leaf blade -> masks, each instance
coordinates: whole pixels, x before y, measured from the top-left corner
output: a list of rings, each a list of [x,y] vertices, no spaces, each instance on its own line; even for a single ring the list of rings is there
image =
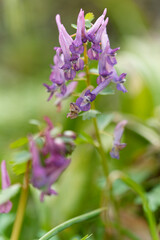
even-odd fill
[[[79,216],[71,219],[57,226],[51,230],[39,239],[40,240],[45,240],[49,239],[65,229],[73,225],[74,224],[85,221],[97,216],[103,211],[106,209],[104,208],[100,208],[102,209],[98,209],[85,214]]]

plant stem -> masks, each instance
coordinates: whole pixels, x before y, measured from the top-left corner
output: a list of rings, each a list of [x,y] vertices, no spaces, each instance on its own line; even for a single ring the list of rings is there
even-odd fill
[[[13,227],[12,233],[11,236],[11,240],[18,240],[19,238],[20,233],[23,221],[26,205],[28,196],[29,182],[29,170],[30,162],[29,160],[26,167],[26,171],[24,177],[21,193],[19,203],[17,212],[15,221]]]
[[[97,140],[99,145],[98,148],[99,154],[100,152],[102,166],[103,168],[104,174],[106,178],[107,188],[109,196],[110,201],[114,209],[114,213],[115,213],[116,220],[119,224],[120,227],[120,220],[118,211],[118,207],[113,195],[112,186],[111,182],[110,184],[109,174],[109,170],[105,154],[102,143],[100,135],[100,132],[98,126],[97,119],[95,118],[93,118],[93,122],[95,130]],[[85,44],[84,42],[84,60],[85,64],[86,80],[87,88],[90,84],[90,75],[88,63],[87,46],[86,42]],[[94,102],[92,102],[92,109],[95,109]],[[121,234],[119,230],[120,236]],[[118,230],[120,229],[118,228],[117,228]]]
[[[101,156],[103,169],[104,171],[104,173],[106,177],[107,179],[108,177],[109,172],[107,163],[105,155],[102,144],[99,131],[98,127],[97,120],[96,118],[93,118],[93,122],[95,130],[97,140],[98,140],[99,145],[98,149]],[[87,45],[88,44],[84,43],[84,60],[85,66],[86,78],[87,88],[90,84],[90,78],[89,71],[88,60],[87,49]],[[94,104],[92,101],[92,107],[94,110],[95,106],[94,108]]]
[[[87,43],[84,43],[84,60],[85,66],[86,78],[87,86],[91,85],[90,84],[90,80],[89,69],[88,62],[87,47]]]

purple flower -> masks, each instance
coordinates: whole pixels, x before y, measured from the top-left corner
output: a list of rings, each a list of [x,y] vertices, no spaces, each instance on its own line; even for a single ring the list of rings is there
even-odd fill
[[[72,44],[70,46],[70,51],[75,54],[82,54],[84,50],[82,38],[82,34],[85,34],[85,26],[84,11],[81,9],[78,16],[77,23],[77,28],[76,37]],[[83,40],[84,38],[86,36],[83,36]]]
[[[1,164],[1,173],[2,185],[2,189],[5,189],[9,187],[10,185],[10,181],[8,173],[6,167],[6,163],[4,159]],[[0,205],[0,213],[7,213],[11,210],[12,206],[12,202],[8,200],[8,201]]]
[[[55,105],[58,106],[60,106],[62,101],[71,95],[75,89],[78,83],[79,82],[72,81],[74,82],[69,83],[64,92],[62,88],[61,93],[57,93],[56,96],[57,100],[55,101]]]
[[[98,18],[91,28],[87,31],[87,39],[92,42],[94,42],[95,34],[103,22],[104,19],[107,12],[107,9],[105,8],[102,15]]]
[[[64,65],[64,61],[61,48],[55,48],[56,52],[56,56],[55,54],[53,61],[54,59],[54,66],[52,66],[52,71],[50,75],[50,81],[59,85],[63,84],[65,82],[64,71],[60,68]]]
[[[76,100],[76,103],[71,103],[70,106],[70,111],[67,115],[67,117],[70,117],[72,119],[77,118],[80,111],[86,111],[90,110],[91,106],[91,102],[95,100],[96,96],[111,82],[111,77],[109,77],[102,82],[93,90],[87,88],[88,89],[84,90],[80,97]],[[92,86],[88,87],[90,88]]]
[[[47,92],[50,92],[50,97],[49,95],[48,101],[50,101],[54,94],[57,90],[58,89],[58,85],[54,83],[50,86],[44,83],[43,85],[47,88]]]
[[[100,27],[92,40],[93,43],[91,47],[88,51],[88,55],[91,60],[97,60],[99,59],[99,55],[102,51],[100,44],[101,40],[101,37],[103,33],[106,28],[106,26],[108,22],[108,18],[102,23],[101,27]]]
[[[91,103],[94,99],[95,101],[96,95],[91,93],[89,89],[88,89],[83,93],[85,94],[83,94],[76,100],[76,104],[79,108],[81,111],[86,111],[90,110],[91,106],[90,102]]]
[[[60,134],[54,137],[52,137],[51,133],[53,128],[53,124],[52,123],[48,117],[45,117],[48,126],[41,135],[43,139],[44,143],[42,147],[38,148],[35,141],[33,137],[29,137],[30,153],[31,151],[32,159],[32,176],[31,181],[34,187],[38,188],[42,191],[41,195],[40,200],[43,201],[45,195],[48,195],[57,194],[57,192],[51,188],[52,184],[57,180],[62,173],[68,166],[70,163],[70,159],[66,158],[66,155],[72,153],[74,146],[73,139],[75,139],[75,134],[71,134],[66,136],[66,134]],[[65,140],[62,138],[65,137]]]
[[[119,159],[119,151],[125,147],[126,147],[126,143],[120,143],[121,138],[124,130],[124,128],[127,123],[127,122],[128,121],[124,120],[120,122],[119,122],[115,128],[114,133],[114,140],[112,149],[110,153],[111,157],[114,158]]]
[[[45,187],[47,183],[47,177],[45,169],[46,168],[42,166],[40,156],[39,151],[33,138],[33,137],[30,136],[29,138],[29,142],[30,150],[32,157],[32,176],[31,181],[34,187],[40,189]]]
[[[108,77],[112,79],[112,83],[113,82],[116,84],[117,90],[123,91],[124,93],[127,92],[127,91],[123,84],[125,81],[126,73],[122,73],[119,77],[114,67],[115,64],[117,64],[116,57],[115,58],[116,51],[120,49],[120,48],[111,49],[110,46],[110,44],[108,36],[106,32],[106,29],[104,29],[102,36],[101,34],[102,52],[99,58],[98,69],[99,67],[99,76],[97,79],[97,84],[99,84],[104,81]]]
[[[60,15],[56,15],[56,20],[59,32],[59,41],[64,57],[64,63],[62,67],[60,68],[64,70],[64,75],[66,80],[72,80],[74,79],[76,75],[76,71],[82,70],[84,66],[83,60],[81,59],[79,59],[81,53],[83,52],[84,48],[83,48],[81,36],[83,24],[82,25],[84,14],[84,13],[81,9],[77,22],[78,23],[77,34],[76,38],[73,42],[73,40],[67,32],[62,23],[61,25]]]

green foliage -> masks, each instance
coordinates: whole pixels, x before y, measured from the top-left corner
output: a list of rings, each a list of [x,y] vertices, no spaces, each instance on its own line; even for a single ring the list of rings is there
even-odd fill
[[[71,26],[72,28],[77,29],[77,25],[75,24],[71,24]]]
[[[76,144],[80,144],[87,143],[94,145],[94,141],[92,137],[86,133],[81,131],[78,135],[75,141]]]
[[[2,204],[9,200],[16,195],[19,191],[21,186],[19,185],[21,184],[15,184],[5,189],[1,190],[0,191],[0,204]]]
[[[150,208],[153,212],[159,209],[160,205],[160,196],[159,198],[160,194],[160,184],[156,186],[147,193],[147,196]],[[140,198],[136,198],[136,201],[135,202],[139,204],[143,203],[142,202]]]
[[[149,201],[149,205],[152,211],[154,211],[158,210],[158,209],[160,206],[160,184],[156,186],[151,190],[151,191],[147,193],[148,201]]]
[[[0,235],[3,234],[4,234],[4,233],[9,226],[14,222],[15,218],[14,214],[12,213],[9,213],[5,214],[0,214],[0,227],[1,225],[0,230]]]
[[[39,128],[41,128],[42,123],[38,120],[36,119],[31,119],[30,118],[29,123],[38,127]]]
[[[10,144],[10,148],[12,148],[12,149],[20,147],[28,143],[28,138],[26,137],[22,137],[24,138],[21,138]]]
[[[50,237],[52,237],[65,229],[73,225],[74,224],[82,222],[88,220],[97,216],[103,211],[105,210],[104,208],[102,209],[98,209],[85,214],[79,216],[71,219],[59,225],[51,230],[39,239],[40,240],[47,240],[52,238]]]
[[[91,22],[92,22],[94,18],[94,14],[91,12],[87,13],[85,16],[85,20],[87,20]]]
[[[13,160],[10,161],[11,165],[12,163],[14,173],[17,175],[24,173],[26,169],[26,163],[31,159],[31,155],[29,151],[26,150],[22,150],[24,151],[21,151],[14,153]]]
[[[109,114],[105,113],[107,114],[102,114],[97,117],[98,124],[98,128],[101,130],[104,130],[112,121],[114,117],[114,114],[108,113]]]
[[[86,14],[85,17],[85,26],[86,28],[90,28],[92,26],[91,22],[92,22],[94,18],[94,14],[90,12]],[[77,29],[77,25],[75,24],[71,24],[71,27],[75,29]]]
[[[85,17],[85,24],[86,28],[90,28],[92,26],[91,22],[92,22],[94,18],[94,14],[90,12],[86,14]]]
[[[89,110],[89,111],[79,114],[79,116],[82,116],[82,120],[89,120],[96,117],[99,113],[100,114],[101,113],[97,110]]]
[[[110,86],[108,86],[100,92],[99,95],[114,95],[115,94],[115,90]]]
[[[88,234],[81,239],[81,240],[85,240],[90,238],[92,235],[93,234],[88,235]]]

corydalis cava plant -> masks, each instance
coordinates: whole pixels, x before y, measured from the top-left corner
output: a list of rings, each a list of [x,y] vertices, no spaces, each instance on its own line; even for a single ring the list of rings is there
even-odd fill
[[[55,134],[53,125],[49,118],[45,117],[48,126],[46,128],[42,133],[41,131],[39,138],[35,139],[33,136],[29,136],[29,143],[31,155],[32,163],[32,167],[31,182],[33,186],[41,190],[40,200],[43,201],[45,195],[57,194],[57,192],[53,189],[51,187],[70,163],[71,159],[67,155],[71,154],[75,146],[74,141],[76,137],[75,133],[71,131],[66,131],[61,134]],[[37,145],[39,140],[42,142],[41,146]]]
[[[86,45],[90,42],[87,52],[87,54],[90,60],[96,60],[98,63],[98,75],[96,80],[92,87],[92,91],[88,89],[84,90],[80,96],[75,102],[70,104],[70,113],[66,116],[72,118],[76,118],[81,111],[88,111],[91,107],[91,102],[95,100],[97,95],[112,82],[116,85],[117,90],[121,91],[125,93],[127,91],[124,85],[126,74],[122,73],[119,77],[116,71],[115,66],[117,63],[116,57],[116,53],[120,48],[111,49],[110,43],[106,28],[108,23],[108,18],[106,18],[107,9],[105,9],[102,14],[89,29],[86,28],[85,23],[84,11],[81,9],[78,15],[77,22],[77,30],[74,39],[68,34],[64,26],[61,22],[60,14],[56,15],[56,21],[59,33],[59,39],[60,47],[55,47],[56,54],[53,59],[54,63],[51,73],[50,77],[51,85],[44,84],[50,94],[48,100],[50,100],[55,93],[57,99],[56,104],[58,103],[60,106],[61,101],[71,95],[77,86],[77,84],[74,80],[76,76],[80,81],[79,75],[77,75],[77,72],[81,71],[85,68],[84,61],[84,55],[85,54],[84,44]],[[68,82],[72,81],[72,85]]]

